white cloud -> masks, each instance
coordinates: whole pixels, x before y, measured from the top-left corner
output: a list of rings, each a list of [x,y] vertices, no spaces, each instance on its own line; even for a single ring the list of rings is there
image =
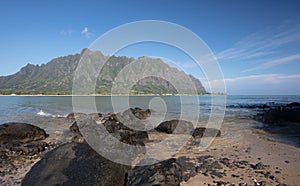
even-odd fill
[[[271,74],[264,74],[262,75],[255,75],[245,76],[234,78],[230,78],[224,79],[226,85],[226,89],[228,90],[227,94],[291,94],[300,95],[300,74],[289,75]],[[218,86],[220,82],[218,81],[213,81],[211,82],[204,82],[203,84],[208,91],[210,86]]]
[[[81,34],[87,38],[89,38],[93,35],[92,34],[89,29],[88,27],[84,27],[84,28],[81,33]]]

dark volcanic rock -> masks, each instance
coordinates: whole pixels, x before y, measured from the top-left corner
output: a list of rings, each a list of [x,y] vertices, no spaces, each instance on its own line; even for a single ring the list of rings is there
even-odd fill
[[[137,108],[130,108],[121,113],[118,113],[114,115],[114,120],[118,121],[121,124],[123,124],[123,126],[131,129],[139,130],[143,130],[145,129],[144,120],[146,120],[151,115],[151,111],[148,109],[144,110],[140,108],[136,107]]]
[[[193,176],[197,175],[197,173],[195,167],[195,162],[194,164],[193,159],[186,157],[179,157],[177,160],[180,164],[182,167],[183,179],[186,183],[191,177],[195,177]]]
[[[286,107],[300,107],[300,103],[298,102],[293,102],[291,103],[286,105]]]
[[[119,130],[118,132],[121,138],[120,139],[121,142],[133,145],[139,144],[139,142],[144,142],[148,140],[149,138],[148,133],[145,131],[137,131],[123,130]]]
[[[98,121],[100,121],[102,119],[103,115],[100,113],[92,113],[88,115],[91,116],[93,120]]]
[[[125,183],[125,178],[126,172],[130,167],[118,164],[117,164],[106,159],[94,151],[90,146],[85,143],[68,143],[60,146],[52,151],[48,152],[40,161],[36,163],[26,175],[22,182],[22,185],[31,185],[29,186],[40,185],[98,185],[103,186],[110,185],[123,186]]]
[[[156,185],[169,186],[174,186],[178,185],[179,186],[181,181],[182,181],[182,170],[181,166],[177,161],[176,159],[172,158],[152,165],[140,166],[138,166],[133,169],[129,171],[128,170],[127,186],[139,185],[148,186]]]
[[[149,116],[150,118],[151,112],[149,109],[144,110],[140,108],[137,107],[133,109],[131,107],[130,109],[131,111],[135,116],[136,117],[141,120],[147,119]]]
[[[95,149],[105,157],[116,160],[121,160],[117,162],[128,164],[141,153],[145,153],[146,149],[145,146],[144,141],[148,139],[148,133],[143,131],[124,130],[124,129],[116,130],[114,129],[115,132],[111,133],[110,134],[102,124],[98,124],[89,116],[86,117],[83,117],[77,120],[70,128],[71,131],[75,132],[72,141],[76,143],[82,143],[86,141],[88,143]]]
[[[24,143],[41,140],[45,139],[47,137],[46,132],[42,129],[36,126],[30,124],[20,123],[5,123],[7,124],[0,125],[0,145],[1,143],[10,142],[20,142]]]
[[[79,143],[83,143],[85,141],[84,138],[80,132],[79,128],[76,121],[73,122],[73,123],[69,128],[72,133],[73,133],[72,142]]]
[[[170,120],[172,121],[167,121],[163,122],[156,127],[155,130],[159,132],[162,132],[170,134],[174,133],[181,134],[190,134],[194,131],[194,127],[192,123],[184,120]]]
[[[272,109],[265,111],[262,115],[262,121],[265,123],[271,123],[269,124],[276,123],[282,123],[287,121],[294,122],[300,122],[300,103],[296,102],[294,102],[283,106],[277,107],[277,109]]]
[[[45,151],[45,148],[49,145],[45,142],[37,142],[25,143],[25,144],[17,142],[9,142],[2,146],[3,149],[8,149],[6,150],[17,152],[21,152],[22,155],[31,156],[39,153]]]
[[[220,130],[212,128],[198,127],[194,130],[194,131],[192,135],[195,138],[199,138],[203,137],[204,133],[206,137],[217,137],[221,136],[221,134]]]
[[[68,114],[66,118],[69,119],[73,119],[74,120],[82,117],[86,117],[87,115],[88,114],[80,113],[71,113],[69,114]]]
[[[144,142],[149,139],[148,134],[146,131],[139,131],[133,130],[127,127],[120,122],[115,119],[115,117],[110,116],[103,119],[105,120],[103,124],[103,125],[107,131],[109,133],[120,141],[127,144],[134,145],[140,145],[144,146],[144,144],[139,142]],[[73,134],[72,142],[77,142],[81,143],[85,141],[80,131],[80,129],[77,124],[77,122],[78,122],[82,123],[82,127],[90,127],[88,126],[100,128],[100,126],[89,116],[87,116],[79,119],[73,123],[70,127],[70,129]]]

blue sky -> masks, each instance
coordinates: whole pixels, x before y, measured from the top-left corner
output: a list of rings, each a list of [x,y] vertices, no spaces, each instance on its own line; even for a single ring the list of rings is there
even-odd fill
[[[164,0],[92,1],[19,1],[15,0],[7,1],[2,0],[0,4],[0,21],[1,25],[0,34],[0,48],[1,52],[0,59],[0,75],[8,75],[16,72],[28,63],[37,64],[46,63],[56,57],[78,53],[84,48],[88,47],[93,41],[106,32],[113,28],[126,23],[143,20],[160,20],[172,22],[188,28],[202,38],[214,53],[218,60],[223,72],[229,94],[289,94],[300,95],[300,1],[281,0],[273,1],[251,1],[191,1]],[[135,57],[144,56],[159,56],[177,60],[184,70],[201,79],[206,86],[205,80],[189,59],[172,47],[151,43],[143,43],[122,50],[117,54]]]

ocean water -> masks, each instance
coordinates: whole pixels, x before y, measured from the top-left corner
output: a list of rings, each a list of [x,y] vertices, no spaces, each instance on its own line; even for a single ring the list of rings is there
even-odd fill
[[[70,113],[75,111],[78,112],[89,113],[98,112],[105,113],[122,111],[129,107],[150,108],[154,110],[154,114],[160,115],[163,113],[164,120],[171,119],[185,119],[194,121],[196,118],[203,126],[207,123],[213,110],[216,109],[219,115],[225,110],[223,126],[232,127],[251,127],[262,128],[271,131],[268,127],[259,122],[253,120],[256,114],[262,110],[255,107],[261,105],[275,106],[287,104],[293,102],[300,102],[300,96],[226,96],[226,102],[217,102],[213,105],[211,100],[219,100],[217,96],[211,96],[206,95],[202,96],[142,96],[120,97],[101,96],[95,97],[84,96],[72,98],[72,96],[0,96],[0,124],[11,122],[24,122],[39,125],[41,122],[47,125],[47,121],[52,121],[56,118],[66,117]],[[300,133],[283,133],[283,137],[291,137],[293,141],[299,141]],[[273,132],[281,135],[281,127]],[[119,108],[118,105],[123,105],[127,102],[124,106]]]
[[[95,112],[95,109],[90,109],[91,102],[94,102],[96,106],[97,112],[106,113],[108,112],[119,111],[119,109],[114,108],[112,104],[112,99],[116,99],[116,105],[121,104],[127,99],[129,107],[154,108],[153,110],[159,110],[163,107],[170,117],[177,115],[181,113],[186,114],[192,113],[194,115],[195,110],[199,112],[199,118],[207,116],[211,113],[212,102],[213,96],[204,95],[204,96],[142,96],[120,97],[117,98],[108,96],[88,97],[81,97],[76,100],[77,102],[81,102],[79,106],[75,105],[77,111],[88,113]],[[72,100],[72,96],[0,96],[0,124],[2,123],[14,121],[24,121],[38,117],[64,117],[68,114],[74,111]],[[241,118],[250,117],[257,113],[257,109],[251,107],[265,104],[271,106],[275,106],[282,105],[293,102],[300,102],[300,96],[230,96],[226,96],[226,103],[225,118],[231,117]]]

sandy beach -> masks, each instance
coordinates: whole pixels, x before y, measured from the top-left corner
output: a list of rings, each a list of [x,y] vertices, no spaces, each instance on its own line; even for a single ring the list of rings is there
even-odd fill
[[[258,129],[244,128],[240,127],[232,128],[225,124],[221,129],[222,135],[216,138],[212,144],[204,151],[199,151],[199,139],[195,139],[191,138],[179,153],[172,155],[182,163],[185,180],[180,184],[183,186],[221,185],[232,184],[237,185],[242,184],[253,185],[257,184],[274,185],[286,184],[287,185],[299,185],[300,181],[300,149],[291,145],[278,142],[276,139],[272,138],[265,132]],[[25,163],[20,163],[18,157],[13,164],[20,166],[9,174],[1,176],[1,185],[20,185],[23,178],[30,169],[47,151],[37,156],[24,160]],[[49,136],[45,141],[48,143],[62,143],[71,141],[71,135],[67,132],[69,127],[72,122],[63,118],[61,118],[57,125],[49,127],[43,126]],[[168,137],[168,134],[149,133],[149,145],[163,139]],[[177,138],[180,140],[181,136],[177,134]],[[159,153],[164,153],[162,148]],[[164,148],[167,149],[166,145]]]
[[[241,136],[234,138],[225,140],[221,138],[217,138],[211,146],[205,152],[197,152],[197,148],[188,150],[187,149],[180,151],[182,152],[176,156],[181,157],[183,156],[196,159],[200,156],[211,156],[208,161],[219,161],[225,158],[229,159],[229,165],[221,165],[224,167],[218,171],[226,174],[221,174],[222,178],[215,176],[204,174],[198,174],[186,182],[183,182],[182,185],[190,185],[194,186],[203,185],[215,185],[219,181],[227,183],[232,183],[237,185],[243,183],[250,185],[261,182],[267,185],[277,185],[281,184],[294,185],[299,185],[300,181],[300,164],[299,160],[300,154],[300,149],[286,144],[276,142],[275,139],[265,137],[265,134],[261,131],[247,131]],[[262,163],[264,167],[255,169],[252,165],[257,165],[258,163]]]

